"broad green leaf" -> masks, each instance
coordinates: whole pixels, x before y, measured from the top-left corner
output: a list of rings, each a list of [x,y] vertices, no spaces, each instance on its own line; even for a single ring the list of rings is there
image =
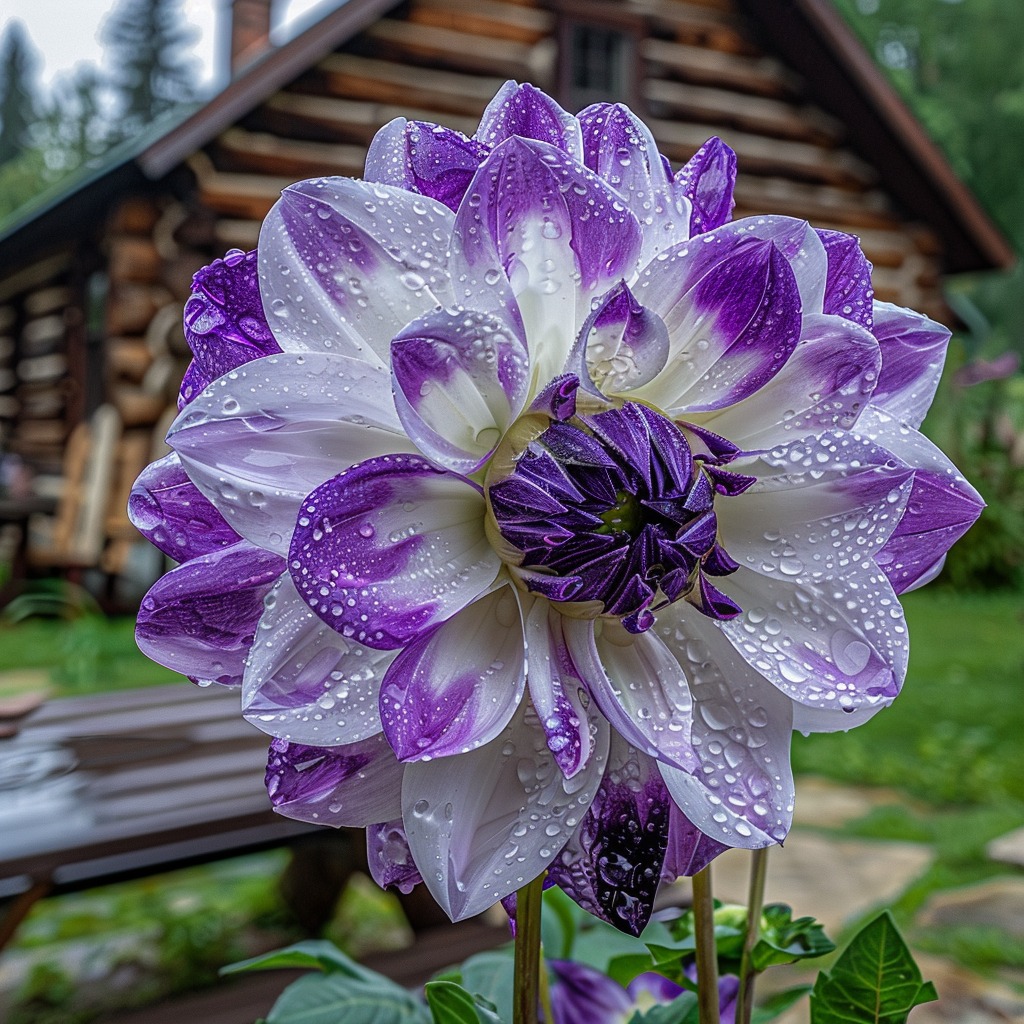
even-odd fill
[[[320,940],[309,940],[278,950],[273,951],[223,967],[219,973],[227,975],[259,970],[304,968],[339,974],[369,982],[375,979],[388,980],[353,961],[332,943]]]
[[[625,988],[635,977],[654,969],[653,959],[649,953],[631,953],[614,957],[609,961],[606,973],[613,980]]]
[[[681,995],[671,1002],[656,1005],[643,1012],[637,1011],[630,1019],[628,1024],[698,1024],[699,1015],[697,997],[693,994],[688,992]]]
[[[836,946],[826,936],[820,924],[810,917],[804,917],[793,920],[791,908],[783,904],[772,904],[764,908],[760,938],[752,952],[753,966],[759,972],[769,967],[821,956],[834,950]]]
[[[829,972],[820,974],[811,994],[811,1024],[904,1024],[910,1011],[918,1004],[936,999],[934,986],[923,982],[918,968],[887,910],[865,925],[852,940]]]
[[[462,986],[474,996],[479,996],[495,1007],[499,1019],[511,1022],[513,1002],[513,951],[510,946],[503,949],[481,953],[467,959],[462,965]]]
[[[552,886],[543,892],[542,939],[546,955],[553,958],[567,960],[573,958],[573,947],[580,924],[587,916],[570,897],[565,894],[558,886]]]
[[[426,985],[424,991],[428,1005],[432,1014],[433,1024],[480,1024],[472,995],[459,985],[449,981],[432,981]]]
[[[478,997],[476,998],[462,986],[449,981],[432,981],[425,986],[425,995],[432,1014],[433,1024],[501,1024],[501,1020],[493,1006]]]
[[[430,1016],[427,1008],[404,990],[390,982],[385,985],[373,984],[338,974],[304,976],[286,989],[278,999],[267,1018],[267,1024],[398,1024],[429,1024]]]
[[[778,1018],[812,990],[810,985],[801,985],[774,994],[761,1005],[753,1010],[752,1019],[752,1024],[768,1024]]]

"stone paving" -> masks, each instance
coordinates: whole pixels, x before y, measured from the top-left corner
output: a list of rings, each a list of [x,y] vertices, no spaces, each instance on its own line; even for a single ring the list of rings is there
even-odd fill
[[[843,926],[890,903],[926,871],[932,859],[931,847],[923,844],[843,838],[819,830],[836,829],[888,803],[906,807],[908,799],[894,792],[851,788],[822,780],[803,778],[799,780],[795,825],[784,847],[770,854],[765,901],[789,903],[795,914],[816,916],[830,936],[837,937]],[[916,1008],[909,1017],[912,1024],[1024,1024],[1024,974],[1003,981],[984,978],[945,959],[915,952],[923,977],[934,982],[940,994],[939,1001]],[[1005,877],[979,885],[936,893],[918,915],[917,924],[926,928],[954,923],[998,927],[1010,941],[1024,942],[1024,877]],[[725,901],[746,902],[750,856],[740,851],[728,851],[715,861],[712,868],[714,896]],[[760,984],[765,991],[813,982],[816,971],[781,970],[767,974]],[[807,1024],[810,1014],[806,1000],[779,1020],[779,1024]],[[988,852],[1007,854],[996,859],[1012,864],[1009,839],[992,843]],[[1024,842],[1024,829],[1014,837],[1017,844]]]

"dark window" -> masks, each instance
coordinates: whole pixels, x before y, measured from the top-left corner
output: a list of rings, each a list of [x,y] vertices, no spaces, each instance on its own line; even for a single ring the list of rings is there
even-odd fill
[[[592,103],[604,101],[629,101],[631,37],[616,28],[589,24],[575,23],[568,26],[568,47],[570,59],[567,77],[569,109],[578,110]]]

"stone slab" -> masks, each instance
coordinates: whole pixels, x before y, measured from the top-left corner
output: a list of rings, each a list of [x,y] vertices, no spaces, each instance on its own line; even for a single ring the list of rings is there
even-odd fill
[[[791,905],[796,916],[813,915],[823,924],[828,935],[836,935],[845,923],[877,907],[888,905],[926,870],[932,859],[931,849],[921,844],[829,838],[797,827],[791,834],[783,848],[773,849],[770,855],[765,902],[782,902]],[[746,903],[750,855],[742,851],[731,849],[713,862],[712,871],[714,895],[728,902]]]
[[[991,860],[1019,867],[1024,867],[1024,826],[991,841],[986,848],[987,855]]]
[[[1005,877],[966,887],[939,892],[932,895],[918,916],[917,923],[923,927],[964,926],[996,927],[1018,942],[1024,940],[1024,878]]]

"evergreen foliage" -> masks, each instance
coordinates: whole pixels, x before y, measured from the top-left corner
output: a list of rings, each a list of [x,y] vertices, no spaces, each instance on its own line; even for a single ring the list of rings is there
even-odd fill
[[[31,145],[31,129],[36,117],[37,103],[32,83],[36,60],[21,22],[11,21],[0,44],[0,165],[7,164],[28,150]]]
[[[198,77],[198,62],[187,53],[197,36],[196,30],[188,25],[180,9],[180,0],[123,0],[102,26],[102,39],[107,47],[110,66],[114,69],[109,84],[117,100],[116,123],[119,138],[129,137],[175,106],[196,99],[195,83]]]

